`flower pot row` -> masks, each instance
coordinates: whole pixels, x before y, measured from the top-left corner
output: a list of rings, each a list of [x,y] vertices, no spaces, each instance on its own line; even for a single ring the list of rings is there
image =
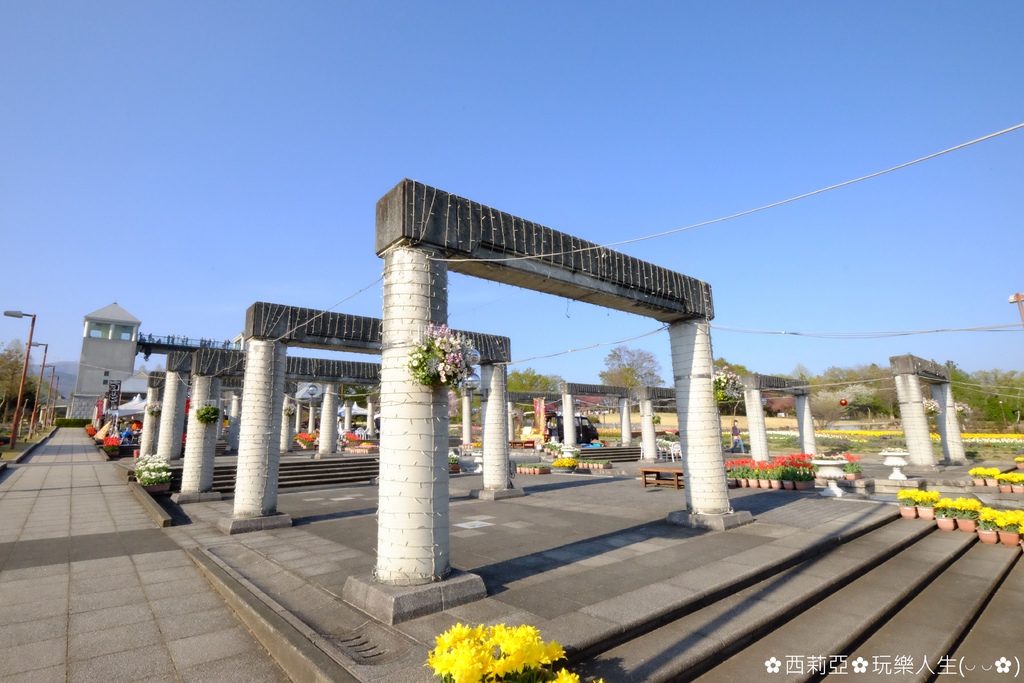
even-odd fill
[[[762,479],[734,478],[728,478],[728,485],[733,488],[759,488],[773,490],[810,490],[814,488],[814,480],[798,480]]]
[[[910,493],[928,496],[928,492],[914,491],[901,494],[900,512],[902,517],[910,519],[918,518],[935,521],[940,531],[958,530],[965,533],[978,533],[980,542],[987,544],[1001,544],[1012,547],[1021,545],[1020,529],[1024,526],[1024,510],[997,510],[981,506],[981,502],[971,499],[959,498],[955,500],[945,499],[923,505],[908,505],[914,496]]]
[[[517,468],[517,474],[551,474],[552,468],[545,466],[527,466],[519,465]]]

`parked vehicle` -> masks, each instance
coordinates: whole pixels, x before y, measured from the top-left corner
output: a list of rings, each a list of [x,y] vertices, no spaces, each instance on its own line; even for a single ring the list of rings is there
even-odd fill
[[[576,444],[587,444],[599,439],[598,433],[596,428],[586,416],[575,416],[576,438]],[[556,414],[549,414],[547,418],[546,431],[546,437],[549,442],[556,437],[559,442],[564,442],[564,433],[563,416]]]

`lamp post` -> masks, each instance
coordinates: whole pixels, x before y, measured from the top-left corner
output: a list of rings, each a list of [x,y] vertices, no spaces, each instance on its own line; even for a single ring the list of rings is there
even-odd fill
[[[35,342],[30,345],[34,347],[44,346],[44,355],[39,374],[39,380],[37,383],[33,408],[30,421],[29,438],[33,436],[35,431],[37,414],[39,405],[42,382],[45,370],[45,365],[48,352],[48,343],[41,343]]]
[[[51,423],[55,422],[55,418],[56,402],[59,397],[59,383],[60,379],[58,376],[56,379],[56,384],[54,387],[52,403],[50,407],[50,421]],[[54,370],[51,368],[51,372]]]
[[[1010,304],[1017,303],[1022,322],[1022,325],[1024,325],[1024,293],[1018,293],[1010,296],[1008,301]]]
[[[13,450],[16,444],[21,416],[21,411],[24,386],[28,368],[36,315],[32,314],[24,313],[20,311],[5,311],[4,316],[16,318],[24,318],[26,315],[32,318],[26,351],[25,359],[20,384],[18,397],[15,410],[9,447]]]
[[[43,424],[52,424],[52,407],[54,387],[55,366],[51,364],[51,375],[49,381],[47,399],[42,420]]]

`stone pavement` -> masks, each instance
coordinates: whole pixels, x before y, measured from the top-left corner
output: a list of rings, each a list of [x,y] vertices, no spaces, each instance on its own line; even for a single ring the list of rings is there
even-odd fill
[[[225,681],[288,681],[287,677],[209,584],[183,550],[155,523],[82,430],[61,429],[19,464],[0,475],[0,644],[0,681]]]

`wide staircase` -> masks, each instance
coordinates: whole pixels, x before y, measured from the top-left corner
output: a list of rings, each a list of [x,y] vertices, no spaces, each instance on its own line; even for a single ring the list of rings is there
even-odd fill
[[[379,475],[379,462],[376,456],[347,456],[333,457],[320,460],[283,457],[280,462],[278,485],[280,489],[345,484],[366,483]],[[222,493],[233,493],[235,485],[236,465],[233,457],[230,462],[215,464],[213,490]],[[181,489],[181,465],[172,465],[171,490],[176,491]]]
[[[756,577],[704,595],[697,594],[682,607],[659,620],[638,625],[614,638],[569,654],[577,673],[619,682],[700,681],[708,683],[764,680],[813,681],[854,677],[906,681],[944,680],[951,673],[963,681],[1010,679],[1020,664],[1021,611],[1024,607],[1024,568],[1020,548],[979,544],[976,534],[938,531],[933,522],[900,519],[880,526],[793,566],[780,565]],[[1008,676],[1002,668],[1013,665]]]

